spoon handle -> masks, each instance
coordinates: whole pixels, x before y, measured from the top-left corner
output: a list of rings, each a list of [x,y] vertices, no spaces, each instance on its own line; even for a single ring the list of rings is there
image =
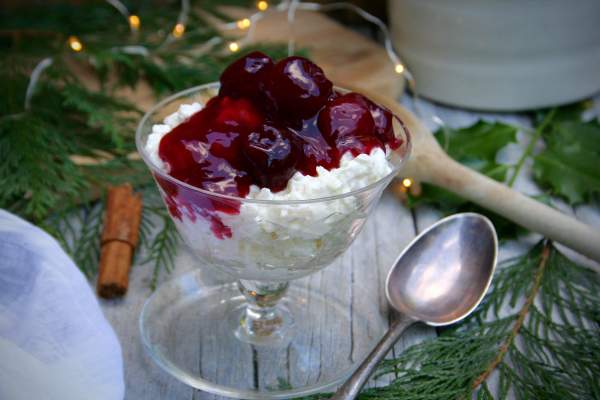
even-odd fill
[[[407,317],[402,317],[392,323],[387,332],[376,346],[347,381],[341,386],[330,400],[350,400],[356,398],[374,370],[379,363],[385,356],[405,330],[416,321]]]

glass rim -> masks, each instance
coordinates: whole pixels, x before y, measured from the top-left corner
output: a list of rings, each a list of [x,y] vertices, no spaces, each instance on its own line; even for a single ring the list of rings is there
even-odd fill
[[[372,183],[363,187],[350,191],[339,194],[308,199],[284,200],[253,199],[235,196],[214,192],[197,187],[182,181],[170,175],[161,168],[153,163],[145,149],[145,144],[142,144],[143,127],[152,115],[169,103],[178,98],[208,89],[215,89],[220,86],[220,82],[217,81],[195,86],[173,94],[160,101],[144,114],[137,127],[135,136],[136,148],[142,159],[152,172],[176,185],[201,194],[212,197],[216,197],[220,199],[245,203],[278,205],[305,204],[324,202],[341,199],[354,196],[361,193],[369,191],[381,185],[395,176],[411,154],[412,144],[410,133],[401,121],[400,124],[405,135],[405,141],[400,147],[405,149],[400,162],[393,166],[392,171],[383,177]],[[336,86],[334,87],[345,91],[349,91],[341,87]]]

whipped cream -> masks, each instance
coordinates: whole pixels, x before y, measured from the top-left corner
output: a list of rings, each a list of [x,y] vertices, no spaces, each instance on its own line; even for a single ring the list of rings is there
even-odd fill
[[[328,264],[344,250],[361,228],[373,202],[369,201],[374,192],[328,200],[293,204],[264,204],[257,202],[242,202],[239,213],[234,215],[217,212],[222,222],[232,230],[232,238],[216,238],[206,220],[202,218],[192,218],[184,212],[181,219],[173,218],[187,244],[208,262],[231,270],[246,279],[265,279],[265,270],[270,271],[269,279],[276,280],[303,276]],[[394,169],[381,148],[374,148],[370,154],[361,154],[355,157],[348,152],[341,158],[340,167],[329,170],[317,166],[317,176],[307,176],[297,171],[290,179],[285,190],[273,193],[270,189],[251,186],[246,199],[274,201],[293,201],[315,199],[339,195],[363,188],[387,176]],[[180,105],[179,110],[165,118],[162,124],[154,125],[146,143],[145,150],[154,164],[168,172],[168,168],[158,155],[159,142],[168,132],[203,107],[198,103]]]

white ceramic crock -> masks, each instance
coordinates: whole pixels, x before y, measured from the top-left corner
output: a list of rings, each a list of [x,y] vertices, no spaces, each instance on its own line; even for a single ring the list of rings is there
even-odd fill
[[[585,98],[600,90],[600,0],[389,0],[389,18],[394,41],[404,61],[415,76],[419,92],[426,97],[443,103],[470,108],[502,111],[530,109],[567,103]]]

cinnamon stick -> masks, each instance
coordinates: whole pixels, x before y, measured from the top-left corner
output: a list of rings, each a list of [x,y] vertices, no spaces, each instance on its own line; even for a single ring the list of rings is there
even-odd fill
[[[125,184],[108,189],[108,193],[103,232],[101,239],[101,250],[99,272],[96,289],[99,296],[108,299],[123,296],[127,291],[129,279],[129,274],[133,253],[137,244],[142,207],[142,200],[140,195],[133,192],[131,185]]]

